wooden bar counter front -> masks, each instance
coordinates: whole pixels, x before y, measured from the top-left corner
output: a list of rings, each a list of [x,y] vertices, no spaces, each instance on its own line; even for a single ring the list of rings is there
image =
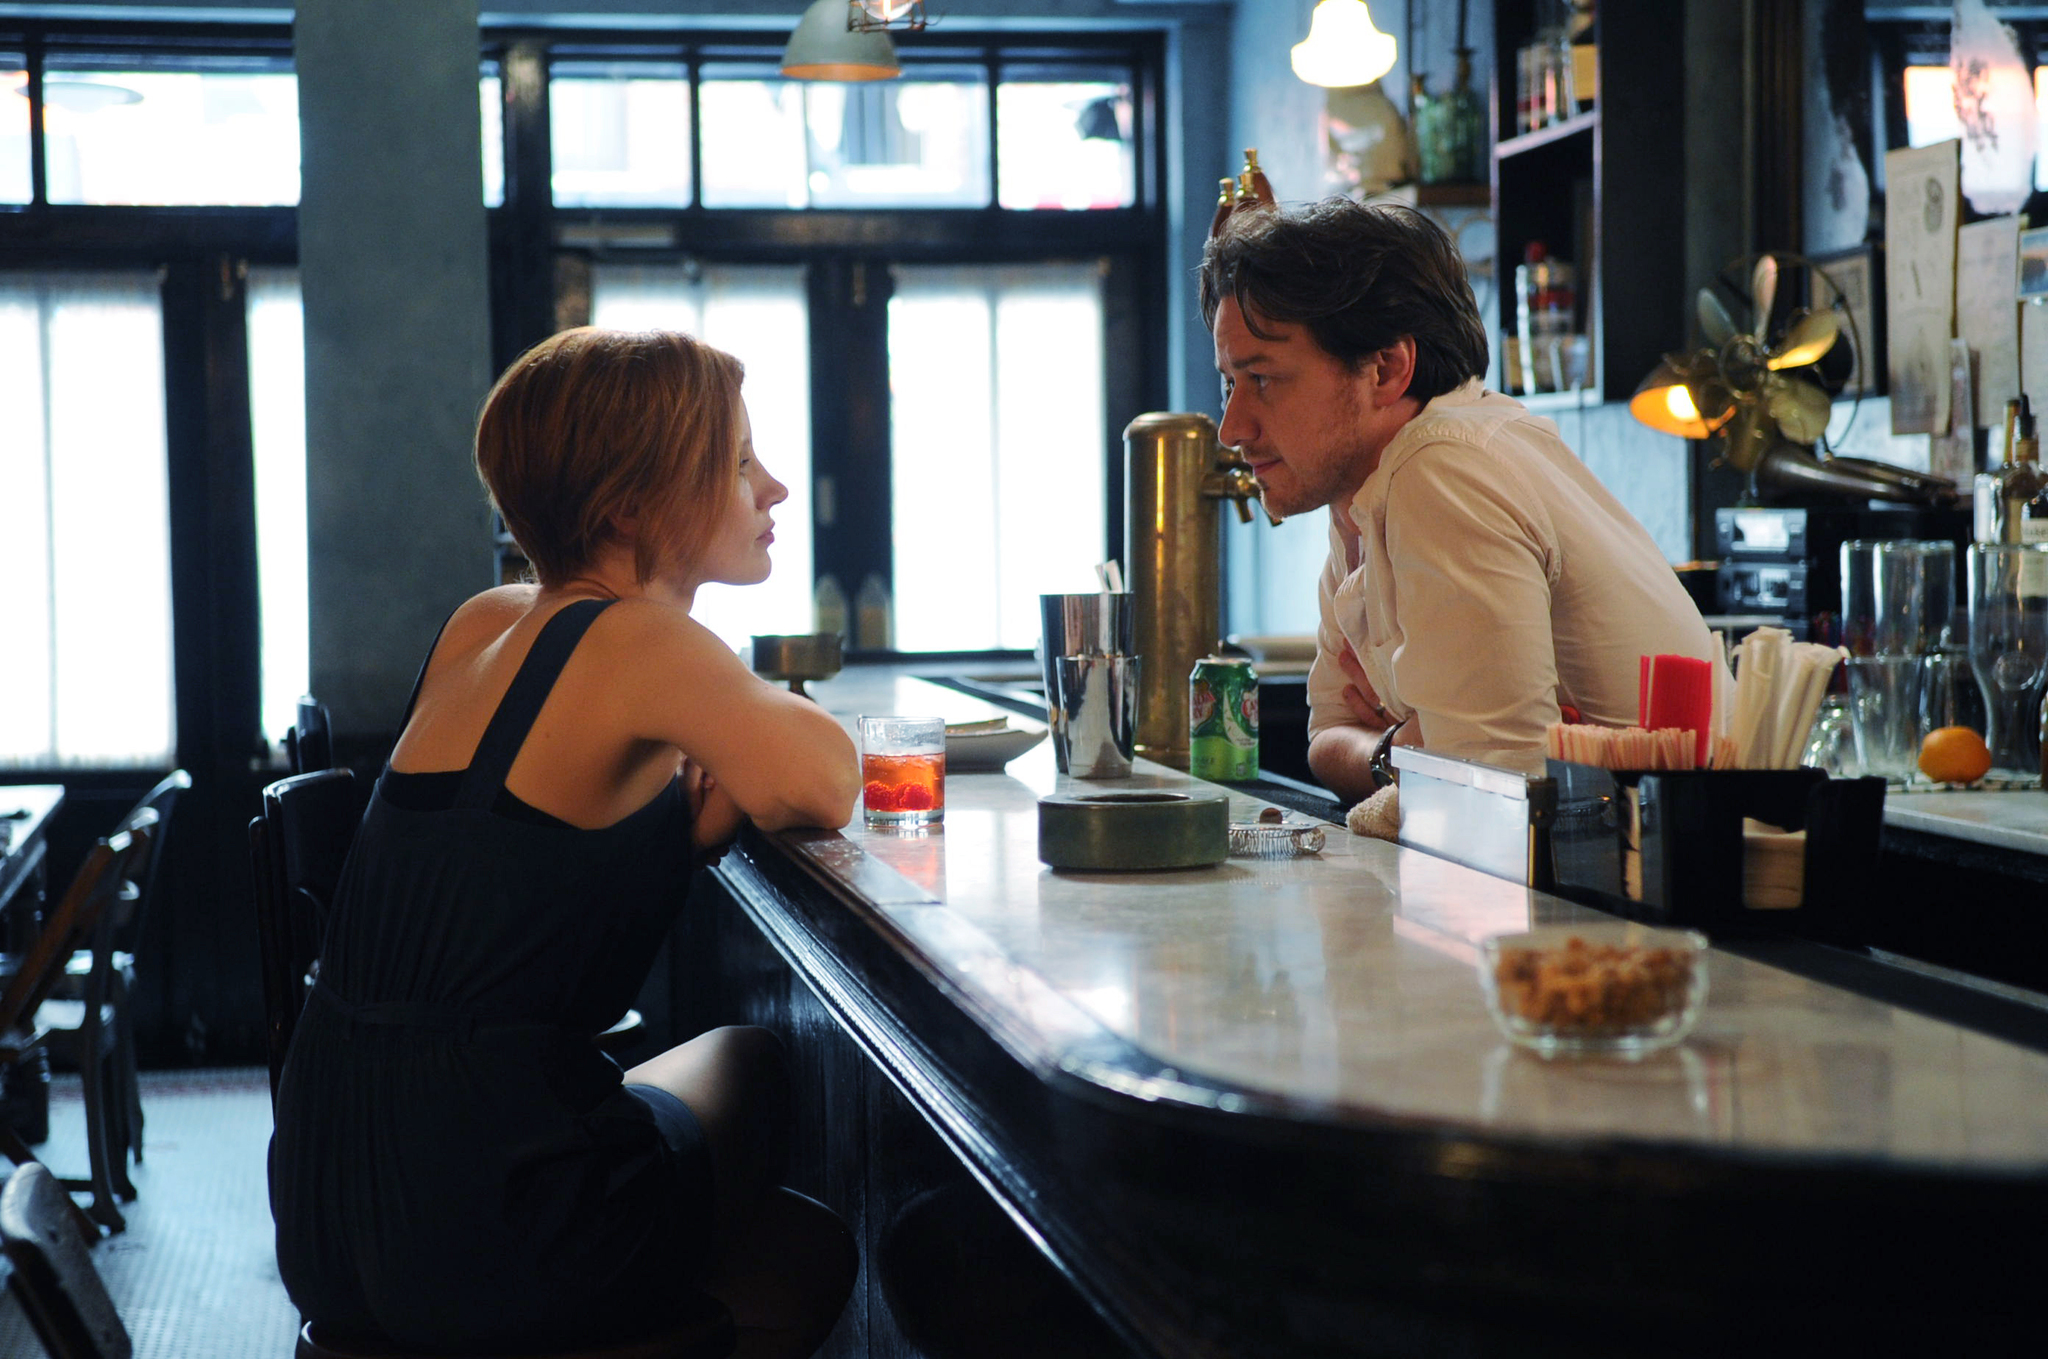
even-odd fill
[[[846,1353],[1261,1355],[1834,1352],[1991,1343],[2038,1328],[2028,1305],[2048,1263],[2048,1054],[1714,949],[1703,1016],[1687,1041],[1640,1059],[1543,1059],[1507,1044],[1488,1018],[1474,960],[1485,937],[1598,914],[1412,850],[1332,830],[1320,855],[1158,873],[1056,874],[1036,858],[1036,799],[1072,784],[1043,743],[998,773],[952,774],[942,829],[748,834],[715,871],[718,890],[677,942],[677,1021],[765,1021],[791,1037],[806,1131],[796,1181],[856,1223],[868,1269],[838,1341]],[[968,1243],[893,1261],[945,1172],[977,1183],[1094,1312],[1067,1345],[1006,1332],[1046,1322],[955,1259]],[[853,669],[812,692],[845,722],[864,712],[989,717],[986,704],[894,671]],[[935,1269],[962,1279],[944,1303],[966,1319],[967,1342],[913,1315]],[[1188,786],[1187,776],[1143,762],[1115,791]],[[1261,803],[1235,794],[1232,820],[1254,818]]]

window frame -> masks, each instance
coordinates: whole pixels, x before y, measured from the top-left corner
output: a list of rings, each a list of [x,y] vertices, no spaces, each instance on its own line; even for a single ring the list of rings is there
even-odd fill
[[[1100,467],[1106,491],[1104,558],[1122,558],[1125,503],[1121,429],[1130,415],[1164,406],[1167,389],[1165,139],[1160,133],[1166,35],[1151,31],[1007,35],[947,25],[897,42],[906,76],[922,65],[980,65],[987,83],[988,205],[963,208],[736,208],[703,206],[700,74],[705,65],[776,62],[786,33],[621,34],[607,29],[485,29],[482,59],[498,62],[505,102],[505,193],[490,222],[494,362],[501,369],[532,343],[587,316],[587,267],[600,261],[802,264],[807,270],[813,336],[833,336],[838,343],[812,345],[813,575],[832,574],[849,596],[870,575],[892,584],[886,345],[890,266],[897,264],[999,264],[1062,260],[1097,260],[1104,273],[1105,424]],[[566,61],[644,61],[684,66],[692,86],[691,203],[675,207],[554,207],[546,73],[556,52]],[[1003,209],[996,82],[1003,66],[1018,64],[1130,71],[1134,154],[1133,206],[1114,209]],[[855,516],[833,514],[838,486],[860,486],[883,513]],[[935,653],[863,652],[856,656],[912,660],[1018,655],[988,650]]]

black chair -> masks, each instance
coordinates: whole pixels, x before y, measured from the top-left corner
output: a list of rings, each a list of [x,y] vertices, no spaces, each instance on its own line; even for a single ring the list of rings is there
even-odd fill
[[[157,815],[146,858],[130,875],[138,893],[133,903],[121,902],[103,918],[92,947],[74,952],[54,998],[42,1008],[52,1055],[69,1061],[86,1075],[85,1092],[89,1114],[95,1098],[104,1099],[114,1184],[125,1199],[135,1197],[126,1172],[127,1158],[142,1162],[144,1114],[141,1101],[132,998],[147,915],[158,891],[157,884],[168,849],[169,824],[179,795],[191,786],[190,776],[180,768],[167,775],[134,806],[117,829],[131,830],[145,809]],[[104,1009],[99,1033],[88,1033],[94,995]]]
[[[289,766],[293,774],[309,773],[333,767],[332,743],[328,713],[324,705],[310,695],[302,695],[298,701],[295,725],[286,731],[285,742]]]
[[[352,770],[329,768],[281,779],[263,789],[262,814],[249,823],[266,1016],[266,1041],[273,1101],[292,1034],[317,968],[317,952],[335,890],[366,801]]]
[[[8,1283],[52,1359],[131,1359],[132,1344],[88,1253],[88,1241],[73,1221],[70,1198],[44,1165],[29,1163],[14,1172],[0,1189],[0,1245],[12,1267]]]
[[[45,1006],[74,953],[91,940],[95,945],[111,936],[102,933],[103,919],[140,895],[130,878],[142,870],[156,823],[156,811],[144,807],[131,815],[126,827],[97,842],[0,996],[0,1069],[16,1064],[45,1049],[51,1036]],[[116,1203],[107,1100],[89,1096],[86,1108],[90,1179],[62,1181],[66,1188],[91,1189],[94,1203],[81,1219],[86,1230],[97,1233],[94,1221],[117,1233],[126,1227]],[[106,1089],[98,1060],[111,1053],[112,1037],[106,1009],[96,988],[86,1002],[87,1045],[95,1064],[87,1071],[87,1085]],[[0,1154],[24,1166],[37,1159],[11,1130],[0,1128]]]

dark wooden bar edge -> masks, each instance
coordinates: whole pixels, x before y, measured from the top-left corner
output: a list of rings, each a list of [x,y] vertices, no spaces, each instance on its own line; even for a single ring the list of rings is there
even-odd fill
[[[987,1017],[875,909],[810,861],[793,840],[750,833],[717,872],[720,883],[797,977],[1046,1257],[1134,1349],[1166,1355],[1603,1352],[1722,1350],[1731,1345],[1995,1341],[2020,1323],[2045,1256],[2031,1228],[2048,1208],[2048,1181],[2036,1175],[1972,1176],[1872,1160],[1706,1151],[1691,1145],[1505,1138],[1488,1132],[1290,1104],[1169,1071],[1105,1032],[1050,1060],[1006,1046]]]

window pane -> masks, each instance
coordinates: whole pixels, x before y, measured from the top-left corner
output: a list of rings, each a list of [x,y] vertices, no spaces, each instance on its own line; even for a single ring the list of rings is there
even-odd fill
[[[261,725],[267,738],[278,742],[295,722],[297,698],[310,688],[303,316],[297,271],[289,269],[251,269],[247,290],[249,369],[255,484],[261,650]]]
[[[955,80],[903,79],[855,84],[805,83],[811,164],[808,180],[812,207],[986,206],[990,200],[987,140],[987,92],[979,76]]]
[[[1128,85],[1110,74],[1101,79],[1019,80],[1007,73],[998,87],[998,158],[1001,207],[1021,209],[1089,209],[1129,207],[1135,202],[1131,99]]]
[[[1090,591],[1106,544],[1106,513],[1101,283],[1093,263],[976,267],[898,267],[889,312],[895,646],[902,650],[1030,649],[1039,641],[1038,594]]]
[[[502,82],[496,63],[485,63],[479,91],[483,162],[482,167],[483,200],[486,207],[502,207],[504,194],[504,136]]]
[[[679,329],[739,357],[746,369],[743,389],[758,459],[789,488],[789,498],[774,510],[776,540],[772,550],[773,572],[767,583],[744,587],[708,585],[699,591],[692,615],[737,651],[754,635],[812,632],[812,517],[807,310],[803,269],[789,266],[598,266],[592,270],[592,323],[620,329]]]
[[[704,203],[710,207],[980,207],[989,203],[986,85],[974,74],[948,80],[941,69],[933,77],[857,84],[783,81],[748,68],[706,65],[702,84]]]
[[[549,83],[553,202],[558,206],[687,206],[691,199],[689,84],[683,67],[644,65],[603,68],[564,63],[555,67]]]
[[[740,73],[748,68],[724,68],[705,65],[701,81],[703,204],[708,207],[802,208],[809,205],[802,83],[764,77],[747,79]]]
[[[146,274],[0,276],[0,410],[7,413],[9,436],[0,447],[0,574],[14,593],[8,621],[8,662],[0,668],[0,765],[167,765],[174,751],[166,457],[161,320],[157,284]]]
[[[28,203],[32,189],[30,161],[30,109],[26,94],[28,79],[21,54],[0,51],[0,203]]]
[[[54,56],[45,80],[49,199],[52,203],[179,205],[293,205],[299,199],[299,134],[295,76],[283,73],[175,72],[59,67]]]

